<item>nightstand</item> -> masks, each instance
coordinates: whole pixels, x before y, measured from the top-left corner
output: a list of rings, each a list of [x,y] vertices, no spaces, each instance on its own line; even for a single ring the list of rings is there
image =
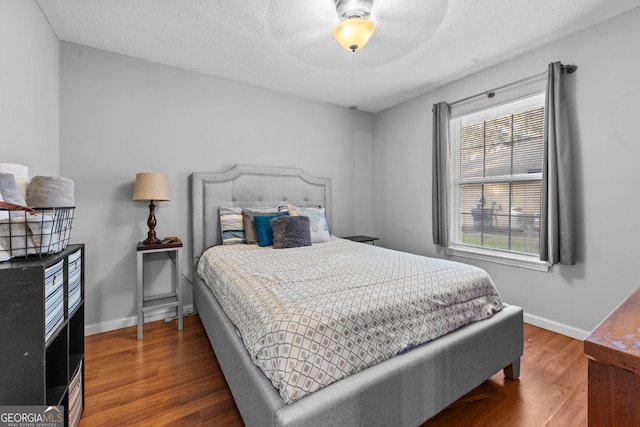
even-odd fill
[[[380,240],[379,239],[378,237],[374,237],[363,235],[356,235],[352,236],[348,236],[342,237],[345,239],[361,243],[369,243],[373,245],[374,245],[376,240]]]
[[[177,307],[178,330],[183,330],[182,273],[182,243],[180,239],[176,239],[171,242],[166,244],[160,244],[146,245],[141,242],[137,244],[137,318],[138,322],[137,329],[137,336],[138,340],[143,339],[144,313],[162,308],[171,307]],[[159,253],[164,251],[175,260],[175,291],[158,295],[144,296],[144,261],[145,255]]]

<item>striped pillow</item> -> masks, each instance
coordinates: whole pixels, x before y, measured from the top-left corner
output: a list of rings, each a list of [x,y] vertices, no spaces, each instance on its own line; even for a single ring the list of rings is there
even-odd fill
[[[236,244],[243,244],[246,242],[242,216],[242,208],[238,207],[220,207],[219,211],[220,227],[223,245]]]

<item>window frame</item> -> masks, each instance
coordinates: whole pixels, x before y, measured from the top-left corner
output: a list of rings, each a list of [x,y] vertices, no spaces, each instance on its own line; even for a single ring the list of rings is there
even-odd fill
[[[454,137],[450,137],[450,155],[448,160],[450,173],[448,183],[450,195],[449,200],[449,218],[448,222],[450,241],[449,246],[445,247],[446,254],[518,267],[532,269],[538,271],[549,271],[550,265],[547,261],[541,261],[539,253],[528,253],[511,250],[472,245],[462,243],[462,228],[461,185],[477,184],[481,185],[493,183],[509,184],[509,199],[513,197],[511,185],[517,182],[542,182],[542,171],[532,173],[512,175],[500,175],[478,178],[455,178],[456,171],[461,170],[455,162],[459,162],[459,143],[457,152],[454,148]],[[499,117],[503,110],[516,109],[518,104],[525,104],[529,102],[533,105],[545,106],[545,91],[538,89],[519,96],[514,96],[500,103],[495,103],[478,108],[451,114],[449,125],[450,136],[454,134],[454,123],[458,122],[465,117],[472,115],[486,116],[483,120]],[[529,99],[536,101],[527,101]]]

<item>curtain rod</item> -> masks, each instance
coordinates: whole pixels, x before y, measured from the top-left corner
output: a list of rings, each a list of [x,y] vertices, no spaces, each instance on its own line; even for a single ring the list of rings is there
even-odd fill
[[[499,90],[535,79],[543,76],[547,74],[547,71],[545,71],[540,73],[527,77],[521,79],[492,89],[449,103],[449,107],[459,103],[460,103],[485,95],[490,98],[492,98],[495,96],[495,92]],[[571,74],[577,70],[577,65],[562,65],[562,71]]]

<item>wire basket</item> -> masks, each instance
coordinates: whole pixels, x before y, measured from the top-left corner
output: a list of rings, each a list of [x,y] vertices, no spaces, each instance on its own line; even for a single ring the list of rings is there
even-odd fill
[[[39,258],[60,252],[66,248],[69,242],[75,207],[52,207],[48,208],[32,208],[28,211],[24,210],[12,210],[0,209],[0,262],[9,260],[13,258]]]

